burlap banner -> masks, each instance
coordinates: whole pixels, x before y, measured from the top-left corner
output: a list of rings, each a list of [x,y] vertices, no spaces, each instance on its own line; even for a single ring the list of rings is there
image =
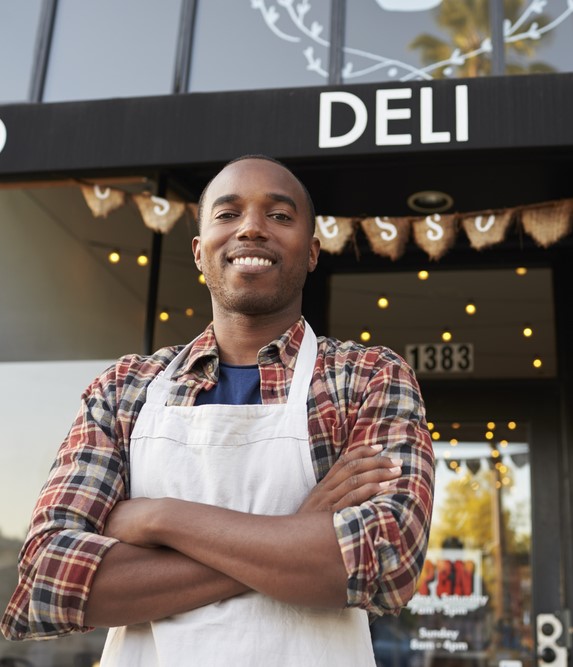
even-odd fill
[[[573,200],[562,200],[564,201],[552,202],[536,207],[528,207],[524,209],[521,214],[521,222],[524,229],[528,235],[532,237],[539,246],[546,248],[562,239],[571,232],[572,224]]]
[[[97,185],[81,185],[81,190],[85,200],[94,217],[101,217],[105,218],[108,214],[124,205],[125,201],[125,194],[123,191]]]
[[[392,260],[396,260],[403,254],[405,247],[410,235],[410,220],[407,218],[391,218],[386,216],[382,217],[376,216],[377,217],[366,218],[361,221],[362,228],[369,241],[370,245],[375,253],[384,256],[388,257]]]
[[[470,244],[474,249],[479,250],[490,247],[503,241],[514,218],[515,209],[509,209],[501,211],[493,212],[494,211],[484,212],[478,215],[473,215],[461,218],[461,224],[468,237]]]
[[[438,260],[454,245],[457,232],[457,222],[454,215],[447,215],[433,214],[425,217],[425,218],[412,221],[412,227],[413,237],[417,245],[425,251],[432,260]]]
[[[331,254],[340,254],[353,234],[354,229],[353,222],[353,218],[326,216],[316,216],[315,236],[319,238],[322,249]]]
[[[169,232],[186,211],[186,204],[181,201],[177,201],[172,198],[167,199],[146,194],[133,195],[133,199],[139,210],[143,220],[146,226],[156,232],[165,233]]]

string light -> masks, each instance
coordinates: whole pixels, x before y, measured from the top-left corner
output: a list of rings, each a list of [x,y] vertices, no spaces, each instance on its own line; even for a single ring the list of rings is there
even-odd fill
[[[491,421],[489,421],[486,426],[487,426],[487,429],[492,430],[494,430],[496,426],[495,422]]]
[[[442,332],[441,337],[441,338],[444,342],[448,342],[452,340],[452,333],[447,326]]]
[[[112,250],[108,255],[108,259],[110,263],[115,264],[116,264],[120,261],[121,257],[121,256],[118,250]]]
[[[419,280],[423,280],[421,281],[427,280],[429,276],[429,272],[425,270],[422,270],[417,273]]]
[[[533,359],[532,364],[533,366],[538,369],[542,367],[543,363],[541,358],[537,356]]]
[[[527,273],[527,268],[525,267],[517,267],[515,270],[516,274],[519,276],[525,276]]]
[[[166,322],[169,320],[170,316],[169,312],[165,309],[164,308],[161,312],[160,310],[159,317],[160,321],[165,322]]]
[[[458,422],[453,422],[451,425],[452,429],[457,430],[461,427],[461,424]]]
[[[137,264],[142,267],[147,266],[149,262],[149,260],[148,256],[146,252],[142,251],[137,257]]]
[[[494,458],[498,458],[500,457],[500,453],[497,449],[493,449],[491,453],[492,457]]]
[[[524,327],[522,332],[524,337],[528,338],[532,336],[533,335],[533,331],[530,325],[526,324]]]
[[[502,448],[506,448],[508,445],[509,444],[507,440],[504,439],[500,441],[499,444]]]
[[[433,422],[427,422],[427,424],[428,430],[432,431],[433,430],[435,425],[434,424]]]
[[[485,436],[486,439],[491,440],[493,439],[494,435],[495,434],[491,431],[486,431]]]
[[[507,426],[509,430],[514,430],[517,428],[517,424],[515,421],[512,421],[508,422]]]
[[[384,309],[388,308],[389,304],[389,299],[385,296],[383,295],[379,297],[377,301],[377,305],[380,309]]]
[[[201,285],[205,285],[206,284],[206,280],[204,274],[202,273],[200,273],[198,277],[198,281]]]
[[[360,340],[363,342],[368,342],[370,341],[372,336],[371,335],[370,331],[366,327],[361,331],[360,336]]]
[[[469,315],[473,315],[477,312],[477,308],[475,302],[472,301],[474,300],[469,300],[465,307],[465,312]]]
[[[457,446],[459,441],[455,438],[452,438],[450,441],[450,445],[454,447]]]
[[[194,316],[194,309],[190,307],[189,307],[185,309],[185,315],[190,318]]]
[[[439,440],[441,436],[439,432],[437,431],[433,431],[431,434],[431,438],[434,440]]]

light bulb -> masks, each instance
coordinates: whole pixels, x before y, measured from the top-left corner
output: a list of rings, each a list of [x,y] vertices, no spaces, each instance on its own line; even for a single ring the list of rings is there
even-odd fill
[[[194,309],[190,307],[185,309],[185,315],[188,317],[193,317],[194,313]]]
[[[542,367],[543,363],[541,358],[537,357],[535,357],[532,363],[534,367],[538,369]]]
[[[507,425],[508,429],[511,430],[515,430],[517,427],[517,425],[515,421],[509,421]]]
[[[165,322],[167,322],[168,321],[170,316],[168,311],[167,310],[163,310],[159,313],[159,317],[160,321]]]
[[[496,426],[495,423],[496,422],[490,421],[487,424],[487,429],[492,430],[494,430]]]
[[[147,266],[149,261],[148,256],[145,252],[142,252],[138,255],[137,260],[137,264],[142,267]]]
[[[523,332],[522,330],[523,336],[528,338],[532,336],[533,335],[533,331],[530,325],[524,325]]]
[[[371,335],[370,331],[366,328],[364,328],[360,334],[360,340],[363,342],[369,342],[371,339]]]
[[[469,315],[473,315],[477,312],[477,308],[474,302],[470,300],[466,305],[465,308],[465,312]]]
[[[120,261],[121,257],[121,256],[118,250],[112,250],[108,255],[108,259],[110,263],[115,264],[116,264]]]
[[[452,340],[452,335],[451,331],[447,328],[445,328],[442,333],[441,337],[444,342],[448,342]]]
[[[204,274],[202,273],[200,273],[198,277],[198,282],[203,285],[207,284],[206,283],[206,280]]]
[[[523,276],[527,274],[527,268],[525,267],[517,267],[515,270],[516,274],[519,276]]]
[[[389,301],[387,297],[385,296],[380,296],[377,301],[377,304],[380,309],[384,309],[388,307],[389,305]]]
[[[425,270],[422,270],[418,272],[418,278],[421,280],[427,280],[429,276],[429,272]]]

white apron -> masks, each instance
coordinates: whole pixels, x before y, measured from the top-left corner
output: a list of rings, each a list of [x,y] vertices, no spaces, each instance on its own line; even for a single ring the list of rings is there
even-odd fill
[[[271,405],[206,405],[187,407],[165,406],[169,393],[175,385],[171,375],[189,354],[191,342],[149,386],[146,400],[134,428],[130,444],[131,497],[174,497],[256,514],[279,515],[294,513],[316,483],[310,452],[306,405],[317,349],[316,337],[307,323],[298,356],[287,403]],[[110,629],[100,667],[172,667],[187,666],[214,667],[242,666],[255,667],[375,667],[366,612],[358,609],[326,610],[284,604],[259,593],[251,592],[160,621]]]

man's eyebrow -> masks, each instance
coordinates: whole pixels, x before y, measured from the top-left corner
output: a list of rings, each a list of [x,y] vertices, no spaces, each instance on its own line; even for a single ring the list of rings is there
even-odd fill
[[[295,201],[289,196],[284,194],[278,193],[267,193],[267,196],[275,201],[285,203],[292,207],[294,211],[297,211],[297,207]]]
[[[216,207],[223,204],[235,202],[236,200],[240,198],[238,194],[226,194],[228,195],[223,195],[215,199],[212,205],[212,211]]]

